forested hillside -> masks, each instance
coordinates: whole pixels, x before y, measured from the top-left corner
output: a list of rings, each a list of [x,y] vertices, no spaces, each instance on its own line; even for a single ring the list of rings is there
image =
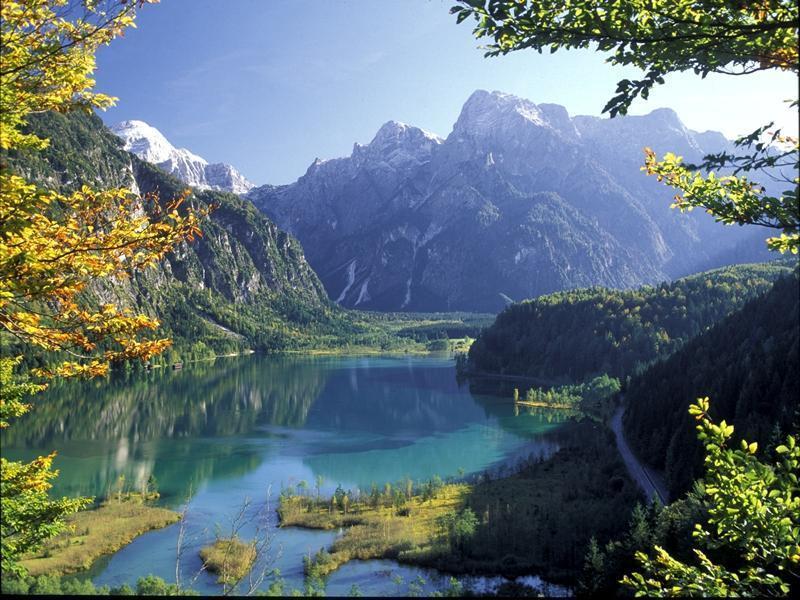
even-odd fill
[[[686,491],[702,471],[702,448],[687,411],[689,404],[699,397],[709,396],[715,419],[735,423],[735,436],[759,443],[760,448],[771,449],[800,426],[800,353],[800,290],[797,273],[779,279],[768,293],[751,301],[741,309],[694,339],[668,359],[653,366],[630,381],[626,394],[627,408],[624,423],[626,436],[641,458],[656,467],[665,469],[672,498]]]
[[[468,366],[470,371],[520,375],[548,380],[576,381],[604,373],[621,378],[640,371],[652,361],[669,356],[689,340],[767,290],[777,278],[791,272],[792,260],[760,264],[740,265],[718,269],[654,287],[648,286],[626,291],[592,288],[557,293],[511,305],[498,316],[494,324],[482,332],[470,349]]]
[[[196,209],[213,205],[214,209],[201,225],[203,236],[190,243],[183,243],[156,268],[135,274],[131,279],[97,283],[87,292],[91,303],[111,302],[160,318],[162,325],[159,335],[172,337],[175,346],[160,360],[186,359],[238,351],[248,348],[267,351],[349,344],[387,346],[397,341],[363,315],[347,314],[329,301],[317,276],[307,263],[299,243],[253,207],[251,203],[229,193],[194,189],[187,202]],[[180,195],[187,185],[123,150],[121,141],[108,131],[97,116],[77,112],[64,115],[51,113],[31,117],[30,130],[51,140],[49,147],[41,152],[9,153],[3,157],[13,170],[51,189],[72,190],[84,184],[102,189],[123,186],[145,194],[158,192],[162,204]],[[142,210],[155,210],[155,205],[142,204]]]

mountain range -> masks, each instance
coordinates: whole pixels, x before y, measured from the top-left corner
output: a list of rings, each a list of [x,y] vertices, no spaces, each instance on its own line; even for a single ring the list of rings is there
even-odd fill
[[[733,261],[726,254],[737,253],[738,261],[767,257],[757,232],[721,227],[703,213],[681,214],[669,208],[673,192],[640,172],[644,146],[652,146],[660,155],[672,150],[690,161],[732,145],[719,133],[697,133],[686,128],[672,110],[660,109],[645,116],[610,119],[570,116],[564,106],[534,103],[511,95],[478,90],[467,100],[450,134],[445,139],[415,127],[392,121],[383,125],[368,145],[355,144],[351,156],[327,161],[316,160],[294,184],[253,188],[247,195],[269,217],[297,237],[331,297],[344,306],[383,310],[466,310],[497,311],[509,302],[564,289],[593,285],[622,288],[676,277]]]
[[[450,134],[445,138],[405,123],[387,121],[367,145],[355,144],[350,157],[314,161],[303,176],[290,185],[253,187],[230,165],[210,165],[187,150],[176,150],[157,130],[140,121],[126,121],[111,129],[124,140],[126,149],[195,186],[209,186],[242,194],[279,226],[297,238],[331,299],[344,306],[377,310],[441,311],[446,310],[498,311],[508,303],[561,290],[594,285],[623,288],[666,280],[722,265],[769,258],[759,229],[723,228],[702,212],[683,214],[669,208],[674,192],[640,171],[645,145],[662,155],[670,150],[693,162],[710,153],[734,148],[720,132],[692,132],[671,109],[657,109],[647,115],[610,119],[571,115],[561,105],[535,103],[509,94],[479,90],[468,98]],[[213,177],[216,171],[230,173],[228,177]]]

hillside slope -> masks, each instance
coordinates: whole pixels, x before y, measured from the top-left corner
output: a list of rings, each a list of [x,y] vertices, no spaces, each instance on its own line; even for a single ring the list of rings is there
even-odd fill
[[[194,242],[181,244],[159,267],[135,274],[130,280],[109,282],[94,286],[91,292],[92,301],[109,301],[136,308],[161,319],[164,331],[175,339],[176,347],[185,354],[234,351],[249,348],[272,350],[306,346],[315,343],[314,336],[330,334],[341,327],[342,311],[330,303],[320,282],[306,261],[299,243],[244,200],[231,193],[194,189],[188,202],[195,207],[214,205],[215,209],[202,225],[203,236]],[[41,153],[14,154],[4,157],[13,169],[40,183],[66,191],[83,184],[99,188],[126,187],[143,193],[158,192],[163,202],[180,194],[186,185],[155,167],[138,159],[124,150],[121,141],[106,129],[98,117],[81,113],[66,114],[43,114],[31,119],[31,130],[51,140],[49,147]]]
[[[672,498],[686,491],[702,471],[702,449],[687,407],[699,397],[710,396],[713,419],[735,423],[735,438],[758,442],[761,454],[781,441],[788,432],[800,430],[800,282],[796,272],[778,280],[772,288],[691,341],[669,358],[632,379],[626,392],[625,434],[637,454],[654,467],[664,470]]]
[[[622,378],[644,368],[646,364],[671,354],[692,338],[744,305],[747,301],[768,290],[776,279],[791,272],[791,260],[770,263],[732,266],[699,274],[654,287],[648,286],[626,291],[592,288],[557,293],[511,305],[498,315],[493,325],[483,331],[469,351],[469,369],[473,371],[528,376],[548,380],[580,380],[603,373]]]

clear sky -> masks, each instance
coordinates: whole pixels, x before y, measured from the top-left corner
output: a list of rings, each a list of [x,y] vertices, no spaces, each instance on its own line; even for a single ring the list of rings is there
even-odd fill
[[[415,125],[446,137],[466,99],[475,89],[500,90],[535,101],[563,104],[571,114],[599,114],[620,79],[637,75],[636,71],[610,67],[600,54],[584,50],[541,55],[525,51],[498,58],[485,59],[467,21],[458,26],[449,12],[451,0],[162,0],[160,4],[143,7],[136,21],[139,26],[98,53],[97,90],[119,97],[118,106],[100,114],[108,125],[126,119],[141,119],[158,128],[175,146],[186,147],[210,161],[230,162],[254,183],[287,183],[302,175],[314,159],[349,155],[354,142],[368,143],[382,123],[392,119]],[[745,77],[709,76],[705,81],[691,74],[672,75],[646,102],[638,101],[630,112],[639,115],[665,105],[674,109],[691,129],[721,131],[729,137],[749,132],[770,119],[796,133],[796,117],[781,100],[796,96],[797,79],[789,73],[764,73]]]

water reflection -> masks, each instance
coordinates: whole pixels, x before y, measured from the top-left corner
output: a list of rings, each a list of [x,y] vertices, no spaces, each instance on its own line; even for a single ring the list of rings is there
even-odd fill
[[[56,492],[71,495],[104,495],[123,475],[128,485],[141,486],[152,476],[168,503],[177,503],[210,481],[238,479],[257,470],[260,477],[277,486],[291,479],[323,477],[331,486],[338,483],[361,486],[409,477],[416,480],[478,471],[502,460],[526,440],[535,440],[566,417],[563,413],[542,411],[514,417],[512,404],[491,394],[485,382],[480,390],[469,390],[456,381],[449,359],[373,357],[361,358],[262,357],[252,356],[191,365],[181,371],[161,370],[84,383],[71,382],[55,385],[37,401],[33,411],[1,435],[5,456],[24,459],[56,449],[60,471]]]
[[[312,402],[319,396],[327,378],[327,371],[318,364],[283,358],[267,360],[243,357],[195,364],[182,370],[156,369],[147,373],[125,375],[88,382],[64,382],[54,385],[36,403],[35,410],[9,431],[7,441],[14,445],[41,446],[61,441],[90,440],[113,441],[124,439],[140,442],[169,437],[226,436],[249,431],[259,422],[302,427]]]
[[[252,470],[264,460],[264,447],[228,438],[252,431],[260,423],[300,428],[305,422],[309,409],[324,387],[328,372],[321,365],[279,358],[269,360],[244,358],[194,364],[181,371],[158,369],[148,373],[114,377],[103,381],[67,382],[54,386],[38,399],[32,412],[2,434],[5,456],[28,458],[38,452],[58,450],[61,475],[57,481],[57,493],[102,495],[122,476],[133,485],[141,486],[152,474],[167,495],[184,497],[205,480],[220,476],[234,477]]]
[[[516,416],[510,398],[493,395],[491,386],[473,390],[456,382],[453,361],[442,358],[372,357],[368,358],[268,357],[252,356],[186,366],[182,371],[161,370],[98,382],[55,386],[37,401],[35,410],[2,434],[4,457],[26,459],[56,449],[59,454],[55,494],[104,495],[123,475],[127,483],[138,486],[154,476],[164,504],[178,506],[189,500],[189,512],[201,530],[219,522],[246,497],[263,498],[271,485],[274,500],[280,487],[305,480],[313,487],[318,476],[323,478],[322,493],[329,493],[339,484],[351,489],[409,478],[420,481],[432,477],[469,476],[532,453],[545,456],[557,448],[555,437],[544,436],[567,418],[563,411],[524,411]],[[176,546],[175,526],[143,536],[95,568],[92,578],[101,583],[133,583],[139,575],[163,572]],[[330,533],[282,529],[275,535],[286,553],[281,569],[296,588],[302,584],[302,555],[329,543]],[[200,587],[209,593],[218,590],[211,576]]]

